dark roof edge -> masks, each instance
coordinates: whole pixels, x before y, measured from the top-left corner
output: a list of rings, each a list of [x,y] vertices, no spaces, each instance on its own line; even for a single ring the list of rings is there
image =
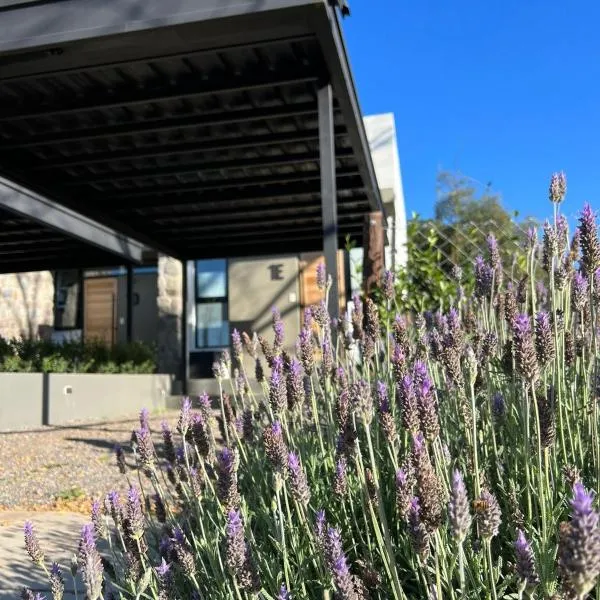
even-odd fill
[[[338,100],[354,147],[362,151],[356,154],[361,174],[364,182],[372,211],[381,211],[385,217],[387,212],[384,207],[378,185],[362,114],[350,65],[339,16],[336,9],[325,0],[320,1],[323,9],[315,20],[321,45],[323,49]],[[336,81],[340,76],[342,80]]]
[[[323,0],[227,0],[180,0],[176,6],[162,0],[114,0],[109,3],[105,0],[53,0],[43,3],[27,4],[19,3],[3,8],[0,4],[0,18],[3,35],[0,39],[0,53],[19,51],[46,46],[65,44],[74,41],[205,21],[230,18],[277,10],[307,6]],[[55,18],[58,9],[62,18]]]

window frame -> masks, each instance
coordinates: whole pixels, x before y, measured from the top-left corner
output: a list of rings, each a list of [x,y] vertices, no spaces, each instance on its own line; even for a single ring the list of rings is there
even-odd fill
[[[193,280],[194,290],[193,294],[194,302],[194,348],[198,351],[204,351],[208,352],[221,349],[228,348],[229,337],[230,333],[229,310],[229,282],[228,271],[229,263],[228,259],[198,259],[193,261],[194,266],[193,271]],[[202,304],[215,304],[217,303],[223,305],[223,320],[227,327],[226,340],[225,344],[211,345],[199,345],[199,339],[198,306]],[[211,261],[222,261],[224,265],[225,285],[224,296],[203,297],[199,295],[198,282],[198,267],[200,263]]]

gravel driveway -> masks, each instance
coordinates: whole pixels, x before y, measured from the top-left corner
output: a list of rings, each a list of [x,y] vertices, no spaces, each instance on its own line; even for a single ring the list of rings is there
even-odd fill
[[[88,513],[90,498],[102,496],[113,489],[125,492],[127,488],[125,480],[116,467],[114,453],[115,444],[128,445],[132,430],[139,427],[138,417],[134,416],[128,419],[111,422],[75,425],[66,427],[48,427],[22,432],[0,433],[0,509],[26,509],[30,510],[56,508],[79,509]],[[174,427],[177,420],[177,411],[171,411],[158,415],[151,415],[150,422],[156,441],[160,441],[160,423],[164,418]],[[128,461],[132,461],[130,455],[126,454]]]

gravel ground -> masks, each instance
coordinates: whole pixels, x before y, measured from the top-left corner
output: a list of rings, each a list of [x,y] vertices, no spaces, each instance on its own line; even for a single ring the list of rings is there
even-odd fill
[[[118,443],[126,446],[130,441],[132,429],[140,427],[136,416],[128,419],[111,422],[75,425],[67,427],[48,427],[22,432],[0,433],[0,509],[42,510],[50,508],[89,511],[89,503],[91,498],[104,496],[106,492],[115,489],[123,492],[127,491],[127,483],[116,467],[113,448]],[[175,428],[178,412],[171,411],[150,417],[151,428],[155,435],[155,442],[160,441],[160,423],[164,418]],[[132,458],[126,454],[129,465]]]

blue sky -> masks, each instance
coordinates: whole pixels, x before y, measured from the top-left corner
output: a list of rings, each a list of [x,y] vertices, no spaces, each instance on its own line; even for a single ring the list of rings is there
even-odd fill
[[[353,15],[343,23],[363,113],[391,112],[395,114],[407,213],[418,209],[421,214],[430,214],[435,198],[435,177],[439,168],[457,170],[484,183],[491,182],[494,189],[502,194],[504,207],[543,219],[552,214],[546,193],[551,172],[564,169],[568,179],[568,195],[562,211],[572,219],[586,200],[599,209],[600,157],[600,3],[527,0],[503,0],[498,2],[423,0],[408,2],[397,0],[349,0]]]

